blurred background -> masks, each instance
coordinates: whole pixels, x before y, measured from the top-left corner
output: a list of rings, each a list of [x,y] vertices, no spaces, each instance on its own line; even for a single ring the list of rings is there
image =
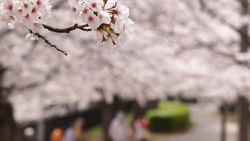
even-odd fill
[[[141,141],[145,140],[160,141],[247,141],[250,135],[249,126],[250,71],[249,34],[249,0],[119,0],[130,8],[130,18],[135,22],[134,27],[135,31],[128,46],[123,49],[117,49],[97,48],[96,34],[89,32],[75,31],[69,34],[56,34],[42,29],[41,33],[60,48],[68,52],[68,57],[50,48],[41,40],[31,41],[25,40],[26,31],[18,30],[9,30],[5,27],[0,30],[0,141],[75,141],[107,141],[111,139],[115,141],[115,136],[127,136],[118,141],[132,140]],[[62,28],[71,26],[78,22],[71,18],[68,2],[64,0],[51,0],[53,7],[52,17],[48,24],[54,27]]]

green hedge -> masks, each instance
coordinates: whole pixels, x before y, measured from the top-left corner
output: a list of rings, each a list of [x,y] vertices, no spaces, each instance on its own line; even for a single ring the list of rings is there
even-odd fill
[[[170,101],[172,102],[169,101],[165,102],[159,102],[156,109],[151,110],[146,113],[146,115],[149,120],[151,125],[150,130],[153,131],[158,132],[171,131],[179,129],[182,129],[188,126],[189,124],[189,110],[187,105],[178,102]]]

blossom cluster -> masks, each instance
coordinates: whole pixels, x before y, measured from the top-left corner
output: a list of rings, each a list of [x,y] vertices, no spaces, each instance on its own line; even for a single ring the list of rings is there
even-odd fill
[[[5,22],[7,23],[9,28],[11,29],[15,28],[19,28],[26,29],[31,31],[35,31],[39,30],[42,25],[49,16],[50,18],[51,8],[52,7],[49,3],[49,0],[2,0],[0,3],[0,15],[1,21]]]
[[[129,9],[116,0],[69,0],[69,3],[72,9],[72,13],[74,17],[82,20],[82,22],[87,24],[91,30],[96,31],[97,35],[99,41],[97,46],[117,47],[124,47],[128,42],[129,36],[133,31],[132,24],[133,26],[133,21],[129,17]],[[48,0],[0,0],[0,23],[6,23],[10,29],[17,28],[21,28],[30,32],[27,37],[35,38],[34,33],[39,31],[39,30],[45,22],[48,17],[49,19],[51,12],[51,6]]]
[[[128,42],[129,36],[133,31],[133,27],[132,29],[133,22],[129,17],[129,9],[116,0],[69,0],[69,3],[72,9],[73,14],[75,18],[80,18],[83,22],[88,24],[91,29],[96,31],[97,32],[97,36],[99,40],[98,45],[102,47],[125,47]]]

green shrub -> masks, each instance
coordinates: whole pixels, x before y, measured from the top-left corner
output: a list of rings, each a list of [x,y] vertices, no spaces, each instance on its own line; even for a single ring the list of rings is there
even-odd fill
[[[156,109],[151,110],[146,113],[146,115],[149,120],[151,124],[150,130],[153,131],[158,132],[167,131],[171,131],[184,128],[188,126],[189,124],[189,110],[187,105],[178,102],[170,101],[172,102],[169,101],[165,102],[159,102]]]
[[[180,101],[184,103],[187,103],[194,104],[198,103],[198,98],[194,97],[180,97]]]

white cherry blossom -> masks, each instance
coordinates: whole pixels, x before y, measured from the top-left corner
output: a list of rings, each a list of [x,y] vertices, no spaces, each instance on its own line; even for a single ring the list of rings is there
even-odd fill
[[[104,5],[104,4],[103,0],[85,0],[84,3],[85,3],[87,8],[92,10],[95,11],[99,12],[103,10],[102,8]]]
[[[98,16],[101,23],[108,24],[110,24],[111,20],[110,14],[109,13],[105,11],[100,11],[102,12],[99,12]]]
[[[129,17],[129,8],[128,7],[123,5],[120,3],[118,3],[116,7],[118,8],[114,10],[113,13],[120,17],[127,18]]]
[[[14,29],[12,28],[19,27],[28,30],[37,30],[45,20],[45,19],[50,17],[50,13],[51,5],[49,4],[49,0],[3,0],[2,4],[3,6],[1,10],[0,11],[0,17],[2,17],[3,21],[7,23],[9,27],[9,28]]]
[[[80,0],[69,0],[69,4],[71,8],[72,12],[71,17],[74,17],[76,19],[77,17],[78,19],[83,6],[82,5],[82,1]]]
[[[117,46],[122,47],[126,45],[128,40],[128,36],[133,32],[133,30],[132,26],[133,22],[129,17],[129,10],[127,6],[123,5],[115,0],[84,0],[82,3],[75,0],[69,0],[71,5],[73,6],[73,7],[77,7],[82,6],[81,9],[76,9],[74,9],[77,14],[79,10],[80,16],[83,22],[87,23],[90,27],[91,29],[96,31],[98,35],[99,43],[98,41],[98,46],[105,46],[110,47]],[[74,4],[79,6],[74,6]]]
[[[95,29],[99,27],[100,26],[100,22],[98,16],[93,13],[89,12],[91,13],[87,14],[87,24],[93,29]]]
[[[98,44],[102,46],[112,47],[117,46],[123,47],[127,41],[127,37],[132,32],[132,28],[126,28],[131,26],[133,22],[129,17],[129,11],[128,7],[122,4],[116,0],[69,0],[69,4],[72,12],[71,16],[77,19],[75,21],[81,21],[87,24],[92,31],[103,34],[102,38],[99,38]],[[0,21],[6,23],[10,29],[16,28],[20,28],[24,30],[29,31],[27,37],[29,37],[31,33],[39,32],[43,25],[50,16],[52,7],[49,0],[2,0],[0,3]]]
[[[111,9],[115,7],[117,3],[117,0],[108,0],[105,5],[105,9]]]

